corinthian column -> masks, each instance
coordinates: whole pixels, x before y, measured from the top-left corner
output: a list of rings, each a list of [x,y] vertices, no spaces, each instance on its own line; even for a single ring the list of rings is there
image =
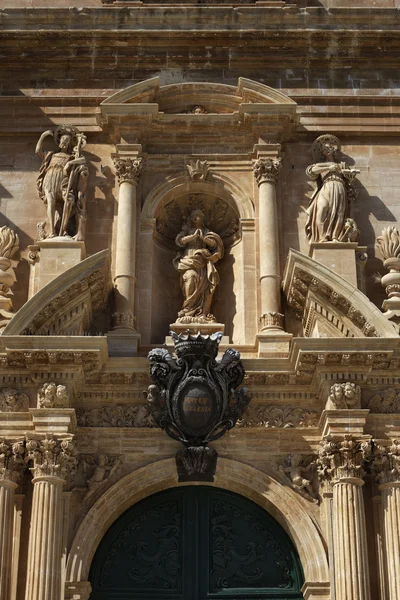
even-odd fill
[[[394,440],[390,446],[384,446],[376,445],[374,451],[373,471],[381,493],[381,501],[383,513],[384,545],[385,563],[387,567],[387,577],[388,597],[392,600],[400,600],[400,484],[400,440]]]
[[[34,485],[29,543],[26,600],[60,600],[61,594],[61,577],[63,514],[63,487],[69,474],[73,473],[76,461],[71,437],[61,439],[47,435],[46,439],[32,439],[27,442],[28,458],[33,461],[32,471],[34,475],[33,484]]]
[[[279,252],[278,219],[278,214],[276,196],[276,184],[281,166],[281,160],[276,158],[260,158],[253,163],[254,174],[259,188],[259,258],[261,297],[261,314],[260,319],[261,331],[274,330],[283,330],[283,316],[281,312],[280,290],[281,284]]]
[[[333,534],[333,548],[335,597],[339,600],[370,600],[370,591],[365,517],[363,495],[362,490],[364,473],[363,466],[365,460],[371,452],[371,443],[357,441],[347,435],[343,441],[335,441],[328,439],[322,441],[318,461],[318,472],[321,479],[331,481],[333,486],[332,519],[334,525]]]
[[[114,162],[119,185],[117,234],[114,284],[115,282],[115,311],[113,315],[113,329],[121,329],[135,331],[135,322],[134,301],[136,278],[135,264],[136,260],[136,238],[137,204],[136,190],[138,181],[142,168],[142,159],[138,157],[134,158],[115,157]]]
[[[0,598],[3,600],[11,600],[11,583],[13,547],[14,517],[14,499],[15,489],[19,486],[17,482],[24,463],[24,446],[23,442],[13,442],[2,439],[0,442]]]

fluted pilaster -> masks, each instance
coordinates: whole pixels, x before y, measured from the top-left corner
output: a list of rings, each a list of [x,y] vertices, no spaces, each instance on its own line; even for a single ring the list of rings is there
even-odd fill
[[[281,312],[280,290],[281,282],[279,252],[278,213],[276,197],[276,184],[281,166],[281,160],[277,158],[260,158],[253,163],[254,174],[259,188],[259,256],[261,299],[260,331],[269,330],[283,330],[283,316]]]
[[[24,446],[22,442],[12,442],[4,440],[0,440],[0,598],[3,600],[10,600],[11,596],[11,582],[13,547],[14,515],[14,510],[15,490],[18,486],[17,482],[24,463],[23,456],[24,450]]]
[[[74,470],[75,462],[74,450],[71,438],[61,439],[47,436],[44,440],[29,440],[27,444],[28,456],[33,462],[34,488],[29,543],[29,552],[26,594],[26,600],[60,600],[61,594],[62,533],[63,529],[63,487],[65,482]]]
[[[395,439],[390,446],[384,446],[377,444],[374,450],[373,471],[381,493],[381,502],[383,515],[384,537],[384,546],[385,562],[387,569],[387,579],[388,597],[392,600],[400,600],[400,579],[399,575],[400,571],[400,441]]]
[[[370,600],[370,593],[369,574],[364,503],[362,490],[364,473],[364,463],[371,451],[371,446],[369,442],[362,442],[349,437],[342,441],[324,440],[321,444],[318,462],[318,471],[321,479],[330,481],[333,486],[332,516],[333,520],[333,546],[335,591],[337,600]]]

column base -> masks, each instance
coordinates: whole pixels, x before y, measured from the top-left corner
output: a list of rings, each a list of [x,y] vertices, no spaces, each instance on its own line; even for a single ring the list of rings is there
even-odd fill
[[[265,330],[267,331],[262,331],[256,335],[258,350],[258,358],[267,357],[271,357],[272,355],[276,358],[284,358],[288,356],[293,335],[281,330]]]
[[[125,357],[136,356],[140,345],[140,333],[137,332],[130,329],[125,329],[121,328],[112,331],[106,334],[107,339],[109,356],[112,357]]]

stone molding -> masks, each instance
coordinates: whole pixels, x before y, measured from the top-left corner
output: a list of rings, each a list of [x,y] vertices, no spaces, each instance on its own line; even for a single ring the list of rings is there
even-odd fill
[[[297,407],[270,405],[256,405],[251,403],[240,421],[238,421],[237,426],[247,428],[251,427],[264,428],[302,428],[317,427],[320,415],[317,411],[310,409],[305,409]]]
[[[382,445],[378,443],[374,445],[372,460],[372,471],[375,480],[379,485],[390,484],[400,484],[400,440],[392,440],[390,445]]]
[[[32,438],[28,437],[26,444],[27,456],[27,461],[32,461],[33,465],[31,470],[35,478],[40,477],[56,477],[65,481],[70,479],[74,475],[76,468],[76,456],[75,447],[72,436],[60,437],[56,437],[48,433],[45,438]]]
[[[137,158],[132,158],[128,157],[124,158],[117,157],[113,159],[117,177],[119,185],[126,182],[137,185],[140,176],[142,171],[143,165],[143,159],[139,157]]]
[[[347,434],[343,440],[325,439],[320,442],[320,449],[318,453],[317,466],[317,471],[321,482],[328,482],[337,483],[343,480],[362,480],[365,475],[365,468],[366,463],[370,457],[372,449],[370,440],[366,441],[360,441]]]
[[[5,480],[17,483],[20,475],[25,465],[25,448],[24,441],[11,441],[4,438],[0,440],[0,482]]]
[[[267,182],[276,184],[278,179],[279,173],[281,169],[282,164],[281,159],[273,158],[258,158],[253,164],[254,175],[259,187],[263,183]]]

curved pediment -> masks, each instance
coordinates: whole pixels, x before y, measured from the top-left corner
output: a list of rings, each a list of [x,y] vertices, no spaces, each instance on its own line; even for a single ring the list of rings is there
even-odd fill
[[[392,324],[385,318],[380,310],[359,290],[346,280],[325,266],[309,257],[294,250],[290,249],[285,269],[283,286],[288,305],[291,309],[302,322],[303,326],[303,336],[308,337],[398,337],[398,333]]]
[[[104,250],[80,262],[63,273],[47,284],[24,305],[15,315],[4,330],[2,335],[84,335],[93,328],[93,322],[107,310],[108,299],[111,288],[110,261],[110,255],[109,250]]]
[[[121,111],[127,110],[127,106],[137,105],[137,111],[143,110],[149,113],[153,112],[169,114],[194,114],[198,115],[255,112],[271,112],[279,106],[281,110],[285,109],[293,113],[296,108],[296,103],[283,93],[263,84],[244,78],[239,78],[237,86],[206,82],[175,83],[170,85],[160,86],[159,78],[155,77],[146,81],[138,83],[116,93],[104,100],[101,106],[103,114],[111,114],[119,106]]]

